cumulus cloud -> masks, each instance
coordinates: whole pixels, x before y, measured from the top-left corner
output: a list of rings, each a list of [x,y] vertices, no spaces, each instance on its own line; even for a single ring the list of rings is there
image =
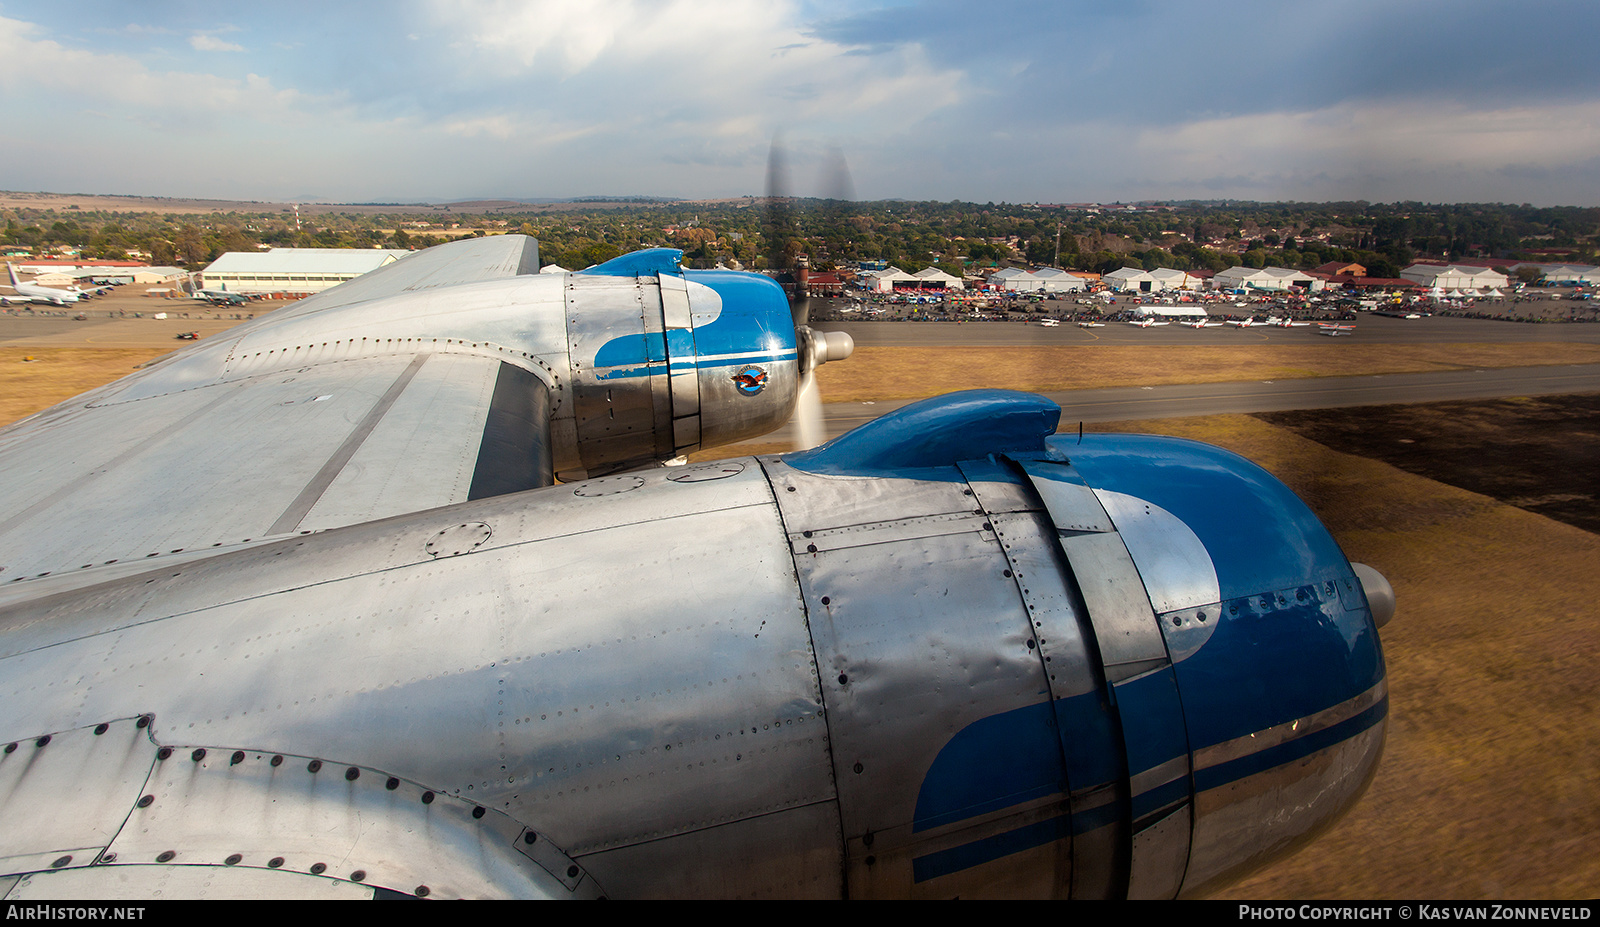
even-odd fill
[[[771,132],[774,123],[841,125],[873,115],[895,121],[914,121],[963,101],[963,73],[936,65],[914,42],[878,56],[851,55],[851,47],[808,35],[794,3],[750,3],[739,0],[599,0],[578,5],[552,0],[436,0],[431,9],[439,28],[451,34],[473,70],[494,79],[536,84],[570,110],[589,110],[608,123],[643,118],[677,125],[677,133],[720,132],[750,124],[741,115],[764,114],[763,132]]]
[[[242,46],[224,41],[210,34],[199,33],[191,35],[189,42],[191,47],[199,51],[230,52],[241,52],[246,51]]]
[[[291,89],[279,88],[266,78],[252,73],[243,80],[202,73],[154,70],[129,55],[67,47],[41,35],[37,25],[0,17],[0,89],[48,91],[55,99],[69,93],[83,105],[171,111],[180,100],[184,111],[199,120],[213,115],[246,112],[268,121],[290,118],[299,109],[329,102]]]
[[[1592,163],[1600,149],[1600,101],[1536,103],[1481,109],[1454,102],[1415,100],[1361,105],[1346,103],[1310,111],[1269,113],[1197,121],[1177,127],[1143,130],[1136,135],[1132,155],[1147,162],[1159,162],[1173,180],[1195,182],[1234,175],[1245,164],[1261,179],[1275,180],[1285,193],[1310,186],[1358,190],[1350,196],[1401,195],[1406,182],[1417,184],[1413,199],[1430,189],[1437,198],[1495,200],[1498,175],[1543,176]]]
[[[807,193],[830,144],[844,149],[861,196],[1026,201],[1234,196],[1267,199],[1481,199],[1581,203],[1600,201],[1600,60],[1581,45],[1600,19],[1594,0],[1534,0],[1523,21],[1564,22],[1558,31],[1506,27],[1496,4],[1462,0],[1448,6],[1352,0],[1310,6],[1248,0],[1199,5],[1180,0],[1107,4],[1084,0],[994,0],[976,27],[970,5],[950,0],[405,0],[394,4],[307,4],[292,17],[273,7],[230,7],[230,22],[83,31],[73,15],[46,4],[26,22],[0,17],[0,88],[12,102],[14,123],[67,127],[92,118],[105,143],[80,149],[70,161],[17,145],[7,172],[21,185],[71,184],[96,162],[105,176],[125,176],[135,160],[166,177],[163,192],[188,193],[201,170],[225,182],[335,191],[352,198],[607,193],[722,196],[761,191],[768,144],[780,132],[787,140],[796,192]]]

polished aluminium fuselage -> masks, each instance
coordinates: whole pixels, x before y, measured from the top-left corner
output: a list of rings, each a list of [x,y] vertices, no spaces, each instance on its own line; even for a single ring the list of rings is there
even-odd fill
[[[317,788],[320,813],[377,801],[337,791],[389,777],[393,793],[429,796],[405,805],[437,855],[478,858],[502,843],[554,848],[524,882],[432,881],[432,893],[732,897],[1173,897],[1259,864],[1326,826],[1360,795],[1381,750],[1387,701],[1381,652],[1362,589],[1326,531],[1280,483],[1241,459],[1191,442],[1114,435],[1017,443],[1009,433],[953,449],[917,445],[930,423],[916,421],[874,439],[798,454],[617,475],[331,530],[74,590],[0,610],[0,741],[19,745],[0,759],[7,794],[51,794],[28,777],[55,750],[100,739],[117,761],[84,760],[63,795],[110,794],[106,845],[86,840],[75,855],[1,827],[0,858],[70,859],[61,871],[252,869],[405,891],[430,882],[416,856],[349,846],[337,825],[287,853],[273,843]],[[96,770],[143,765],[160,784],[115,788]],[[62,809],[0,805],[0,820],[15,826]],[[499,837],[464,836],[467,809]],[[344,853],[325,875],[310,867]]]
[[[268,541],[545,485],[558,473],[579,477],[631,466],[651,466],[697,449],[765,433],[789,419],[799,388],[799,365],[788,305],[775,283],[752,275],[693,271],[674,275],[528,274],[431,287],[427,271],[453,268],[424,252],[208,339],[106,386],[0,431],[0,603],[144,570],[151,558],[174,564]],[[764,378],[758,390],[742,389],[736,377],[756,369]],[[389,291],[365,299],[391,268]],[[396,289],[392,277],[411,272],[411,287]]]

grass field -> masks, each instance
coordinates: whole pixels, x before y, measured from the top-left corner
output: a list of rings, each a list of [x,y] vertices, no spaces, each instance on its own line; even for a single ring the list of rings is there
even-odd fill
[[[8,424],[96,387],[132,373],[137,366],[170,352],[172,348],[66,348],[33,347],[29,348],[0,348],[0,423]]]
[[[818,385],[825,400],[837,402],[920,398],[962,389],[991,388],[1049,391],[1089,388],[1370,375],[1600,362],[1600,345],[1554,343],[1375,345],[1325,338],[1328,343],[1309,346],[1251,345],[1230,346],[980,347],[859,347],[848,363],[824,365],[817,370]]]

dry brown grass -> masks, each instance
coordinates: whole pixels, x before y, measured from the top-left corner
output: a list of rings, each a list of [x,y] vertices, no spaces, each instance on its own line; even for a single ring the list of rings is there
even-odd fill
[[[1231,346],[859,347],[848,363],[827,364],[816,371],[821,394],[830,402],[920,398],[963,389],[1001,388],[1043,392],[1097,387],[1138,386],[1351,375],[1365,375],[1600,362],[1600,344],[1458,344],[1374,345],[1326,338],[1328,343],[1302,346],[1262,345]]]
[[[170,352],[171,348],[35,348],[0,348],[0,425],[10,423],[133,372],[137,366]]]

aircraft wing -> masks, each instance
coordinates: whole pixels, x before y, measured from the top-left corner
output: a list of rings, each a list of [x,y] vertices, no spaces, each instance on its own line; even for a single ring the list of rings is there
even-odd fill
[[[539,274],[538,247],[535,239],[518,234],[457,241],[446,247],[425,249],[286,307],[275,315],[299,316],[422,290]]]
[[[805,336],[809,365],[827,360],[808,328],[796,327],[781,289],[759,275],[682,270],[677,250],[641,251],[578,274],[538,274],[537,242],[523,235],[454,242],[420,252],[157,361],[132,375],[0,430],[0,603],[278,539],[550,485],[558,472],[581,477],[658,464],[697,449],[765,433],[786,422],[795,405],[804,366],[796,341]]]
[[[562,320],[507,319],[508,309],[546,294],[521,292],[539,267],[534,239],[506,235],[423,251],[171,356],[124,379],[0,430],[0,551],[0,600],[40,592],[34,580],[66,588],[231,548],[551,484],[549,388],[533,371],[567,365]]]

